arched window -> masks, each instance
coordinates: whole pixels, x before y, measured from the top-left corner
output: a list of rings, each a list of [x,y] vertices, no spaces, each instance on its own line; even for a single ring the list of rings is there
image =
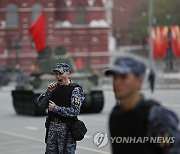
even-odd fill
[[[85,8],[83,4],[80,3],[76,5],[75,10],[75,24],[81,25],[86,23],[85,20]]]
[[[19,24],[18,21],[19,23],[18,18],[18,7],[15,5],[17,4],[11,3],[7,5],[6,12],[6,27],[9,28],[18,28]]]
[[[38,16],[42,10],[43,8],[41,4],[37,3],[35,3],[34,5],[33,3],[32,12],[32,21],[34,21]]]

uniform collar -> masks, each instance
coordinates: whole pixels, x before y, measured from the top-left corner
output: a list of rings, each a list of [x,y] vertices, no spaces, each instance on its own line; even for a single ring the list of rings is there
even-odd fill
[[[142,102],[143,104],[145,99],[143,94],[141,94],[141,98],[140,99],[134,108],[128,111],[126,111],[122,108],[121,103],[118,102],[117,104],[117,108],[119,106],[121,111],[123,112],[127,112],[131,111],[135,109],[141,105],[142,105]]]

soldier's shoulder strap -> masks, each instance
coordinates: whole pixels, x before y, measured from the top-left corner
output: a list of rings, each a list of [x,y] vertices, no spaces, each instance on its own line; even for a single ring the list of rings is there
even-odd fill
[[[81,86],[76,83],[70,83],[70,87],[71,86],[75,88],[76,87],[80,87],[81,89]]]
[[[160,102],[157,101],[153,99],[148,99],[147,101],[146,99],[144,103],[142,103],[142,106],[148,109],[149,109],[154,106],[160,106]]]

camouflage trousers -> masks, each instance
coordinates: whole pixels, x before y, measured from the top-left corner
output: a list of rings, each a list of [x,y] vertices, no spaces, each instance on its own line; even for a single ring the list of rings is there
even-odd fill
[[[65,123],[61,123],[57,124],[58,123],[51,122],[50,125],[49,129],[47,142],[46,145],[46,153],[44,154],[63,154],[64,146],[65,137],[66,133],[66,125]],[[76,141],[72,139],[71,135],[69,132],[68,137],[66,149],[66,154],[75,154],[76,146]]]

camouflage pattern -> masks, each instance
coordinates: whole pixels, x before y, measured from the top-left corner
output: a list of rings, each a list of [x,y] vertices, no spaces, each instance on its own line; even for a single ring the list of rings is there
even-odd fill
[[[163,149],[164,153],[165,154],[179,154],[180,152],[180,136],[179,121],[176,115],[171,111],[167,109],[162,106],[153,106],[150,111],[149,114],[149,118],[148,116],[149,121],[148,132],[148,136],[159,137],[174,137],[174,141],[176,141],[172,144],[159,144],[159,146]]]
[[[63,149],[65,135],[66,133],[66,124],[64,123],[59,123],[51,122],[50,124],[46,146],[46,154],[61,154]],[[72,90],[71,103],[71,107],[60,107],[56,105],[55,106],[53,112],[60,114],[61,116],[70,117],[77,116],[80,112],[80,108],[85,98],[83,91],[80,87],[75,87],[73,91]],[[52,93],[46,92],[40,95],[37,100],[38,105],[42,107],[48,107],[49,98],[51,94]],[[67,154],[74,154],[76,149],[76,141],[73,140],[70,134],[69,133],[67,145],[67,151],[66,149]]]
[[[64,63],[57,63],[55,69],[54,68],[53,73],[55,71],[59,71],[60,73],[69,72],[70,68],[70,66],[68,64]]]
[[[64,144],[65,137],[66,133],[66,124],[64,123],[56,124],[58,123],[52,122],[50,124],[48,135],[48,139],[46,145],[47,143],[46,150],[46,154],[63,154]],[[71,135],[69,132],[68,136],[66,152],[66,154],[75,154],[76,146],[76,141],[72,139]]]

